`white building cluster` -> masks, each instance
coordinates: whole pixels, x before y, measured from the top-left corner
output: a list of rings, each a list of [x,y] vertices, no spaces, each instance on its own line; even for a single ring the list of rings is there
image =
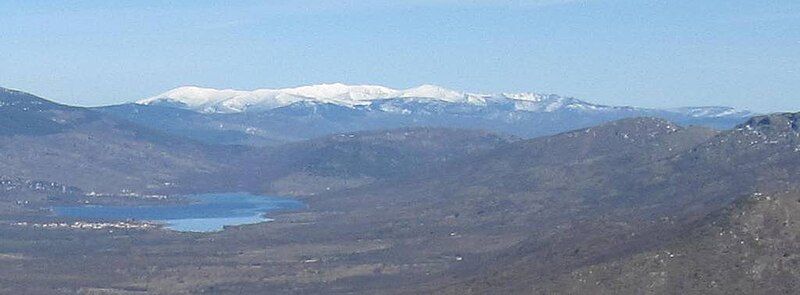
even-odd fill
[[[114,229],[154,229],[159,227],[159,225],[145,222],[128,222],[124,221],[112,222],[91,222],[77,221],[72,223],[64,222],[40,223],[17,222],[12,225],[37,228],[50,229],[89,229],[93,230]]]

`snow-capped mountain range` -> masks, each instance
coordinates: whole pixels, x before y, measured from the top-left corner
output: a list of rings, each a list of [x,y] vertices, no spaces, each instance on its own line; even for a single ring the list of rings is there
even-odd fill
[[[517,110],[536,111],[553,111],[564,107],[571,108],[598,109],[602,107],[574,99],[551,95],[527,93],[477,94],[457,91],[433,85],[427,85],[401,90],[375,85],[348,85],[337,83],[335,84],[325,84],[279,89],[262,89],[246,91],[228,89],[222,90],[190,86],[180,87],[152,97],[138,101],[139,104],[175,105],[203,113],[233,113],[251,111],[268,110],[300,102],[325,103],[348,107],[369,106],[376,101],[392,99],[423,102],[427,101],[485,106],[492,103],[513,102]]]
[[[180,87],[152,97],[140,100],[137,104],[175,106],[203,113],[235,113],[253,111],[264,111],[287,106],[300,102],[330,104],[352,108],[372,106],[376,102],[380,102],[381,108],[374,108],[381,111],[406,113],[414,111],[384,104],[390,100],[405,102],[458,104],[474,106],[505,105],[513,106],[513,110],[528,112],[554,112],[565,109],[591,112],[616,111],[630,108],[599,105],[573,98],[556,95],[533,93],[512,93],[482,94],[462,92],[433,85],[424,85],[414,88],[399,90],[383,86],[369,85],[348,85],[337,83],[278,89],[260,89],[249,91],[228,89],[222,90],[190,86]],[[696,107],[665,110],[697,117],[715,117],[726,116],[749,117],[752,113],[725,107]]]
[[[527,93],[509,93],[483,94],[463,92],[432,85],[425,85],[408,89],[399,89],[370,85],[348,85],[336,83],[277,89],[261,89],[249,91],[227,89],[223,90],[190,86],[180,87],[135,103],[104,108],[99,110],[155,129],[168,131],[196,139],[214,143],[256,144],[276,144],[324,136],[333,133],[413,127],[435,127],[485,130],[529,138],[569,131],[623,118],[638,117],[655,117],[669,120],[681,125],[700,125],[720,129],[731,128],[755,114],[727,107],[692,107],[661,109],[601,105],[574,98],[551,94]]]

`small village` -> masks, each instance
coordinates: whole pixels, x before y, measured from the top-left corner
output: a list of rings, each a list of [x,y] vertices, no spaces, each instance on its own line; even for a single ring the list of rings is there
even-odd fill
[[[160,225],[155,223],[119,221],[115,222],[93,222],[78,221],[70,223],[64,222],[40,223],[17,222],[11,224],[15,226],[48,229],[81,229],[94,230],[117,229],[134,229],[143,230],[160,228]]]

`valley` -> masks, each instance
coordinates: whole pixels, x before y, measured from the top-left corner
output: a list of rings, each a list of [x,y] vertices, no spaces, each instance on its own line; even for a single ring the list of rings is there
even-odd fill
[[[800,180],[800,114],[749,115],[727,128],[680,124],[653,116],[611,116],[586,126],[551,124],[545,135],[503,133],[491,128],[456,129],[438,125],[420,127],[402,123],[374,127],[357,120],[293,137],[240,137],[243,124],[211,129],[234,116],[268,118],[270,113],[210,114],[166,106],[134,105],[113,110],[62,106],[22,92],[3,90],[1,111],[15,119],[1,130],[0,185],[0,294],[260,294],[421,294],[606,294],[671,293],[678,286],[687,293],[761,293],[790,292],[797,282],[793,268],[796,237],[792,232]],[[272,221],[225,226],[223,230],[196,232],[128,224],[72,226],[78,222],[99,222],[82,214],[56,216],[49,208],[127,208],[86,213],[134,221],[166,220],[162,215],[131,219],[124,211],[146,208],[170,211],[195,202],[181,195],[212,194],[218,196],[233,192],[255,195],[288,196],[294,204],[266,214]],[[217,217],[215,209],[241,210],[240,204],[210,203],[208,212],[183,216],[187,219]],[[151,112],[151,124],[136,123],[131,114]],[[343,123],[351,115],[332,117],[315,113],[314,117]],[[278,125],[273,129],[289,133],[289,127]],[[368,130],[351,129],[348,124],[363,126]]]

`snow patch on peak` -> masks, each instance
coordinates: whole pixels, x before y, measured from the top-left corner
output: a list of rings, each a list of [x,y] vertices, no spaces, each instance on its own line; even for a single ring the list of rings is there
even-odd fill
[[[230,89],[222,90],[192,86],[182,86],[152,97],[138,101],[137,103],[142,104],[171,103],[177,103],[185,105],[190,108],[194,109],[225,101],[231,98],[246,95],[246,91],[239,91]]]
[[[404,90],[397,93],[396,97],[403,98],[430,98],[450,102],[462,102],[466,100],[465,93],[449,89],[434,85],[422,85],[417,87]]]
[[[502,96],[514,102],[515,109],[523,111],[536,112],[553,112],[564,109],[568,109],[580,111],[597,111],[611,109],[614,107],[593,104],[578,99],[550,94],[528,93],[503,93]]]
[[[503,96],[509,99],[523,101],[539,102],[544,100],[547,96],[542,94],[526,92],[527,93],[502,93]]]
[[[397,91],[388,87],[368,85],[362,85],[352,86],[338,83],[332,84],[323,84],[284,89],[278,91],[280,91],[294,95],[304,97],[320,100],[334,102],[354,102],[365,101],[389,97],[395,94]]]

